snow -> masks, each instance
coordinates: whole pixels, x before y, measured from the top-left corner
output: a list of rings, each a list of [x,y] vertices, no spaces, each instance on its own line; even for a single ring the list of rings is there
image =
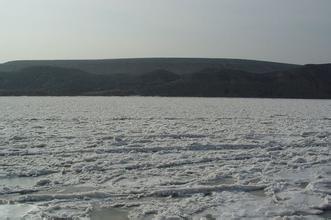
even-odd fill
[[[13,219],[23,217],[27,219],[58,218],[101,219],[110,214],[121,219],[208,219],[323,219],[330,214],[331,174],[330,139],[331,133],[331,100],[241,99],[207,98],[79,97],[0,97],[0,219]]]

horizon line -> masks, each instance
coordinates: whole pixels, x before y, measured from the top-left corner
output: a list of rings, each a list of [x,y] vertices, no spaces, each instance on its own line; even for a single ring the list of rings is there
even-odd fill
[[[130,57],[110,58],[86,58],[78,59],[72,58],[64,59],[60,58],[50,59],[17,59],[0,62],[0,65],[6,64],[14,62],[23,62],[44,61],[98,61],[119,60],[127,60],[158,59],[196,59],[217,60],[222,60],[220,59],[227,60],[233,60],[252,61],[265,62],[274,63],[289,64],[296,65],[317,64],[327,64],[325,63],[294,63],[277,61],[273,61],[261,59],[250,59],[246,58],[220,57],[178,57],[174,56],[174,57],[161,56],[157,56],[155,57]]]

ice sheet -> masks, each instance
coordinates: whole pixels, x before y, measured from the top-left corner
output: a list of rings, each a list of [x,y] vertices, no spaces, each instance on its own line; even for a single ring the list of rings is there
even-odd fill
[[[330,214],[331,161],[330,152],[331,120],[331,101],[325,100],[186,98],[100,97],[60,97],[56,98],[44,97],[0,97],[0,220],[9,212],[35,220],[37,216],[48,218],[60,218],[101,219],[108,215],[132,219],[324,219]]]

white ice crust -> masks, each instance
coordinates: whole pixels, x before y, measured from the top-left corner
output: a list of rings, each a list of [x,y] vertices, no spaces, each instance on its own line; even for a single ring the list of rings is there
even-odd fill
[[[331,211],[331,165],[330,148],[331,126],[331,100],[243,99],[201,98],[83,97],[33,98],[21,97],[17,98],[1,97],[0,105],[0,219],[92,219],[99,210],[108,210],[112,213],[113,208],[125,210],[123,219],[141,220],[146,219],[171,220],[190,219],[194,220],[229,219],[324,219]]]

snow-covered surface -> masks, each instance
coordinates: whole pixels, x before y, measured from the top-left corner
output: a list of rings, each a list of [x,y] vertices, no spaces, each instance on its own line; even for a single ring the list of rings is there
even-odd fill
[[[117,216],[117,219],[250,219],[325,219],[330,216],[331,202],[331,166],[330,147],[331,125],[331,100],[234,99],[208,98],[78,97],[73,98],[65,97],[0,97],[0,219],[37,219],[57,217],[63,219],[102,219],[107,215]]]

